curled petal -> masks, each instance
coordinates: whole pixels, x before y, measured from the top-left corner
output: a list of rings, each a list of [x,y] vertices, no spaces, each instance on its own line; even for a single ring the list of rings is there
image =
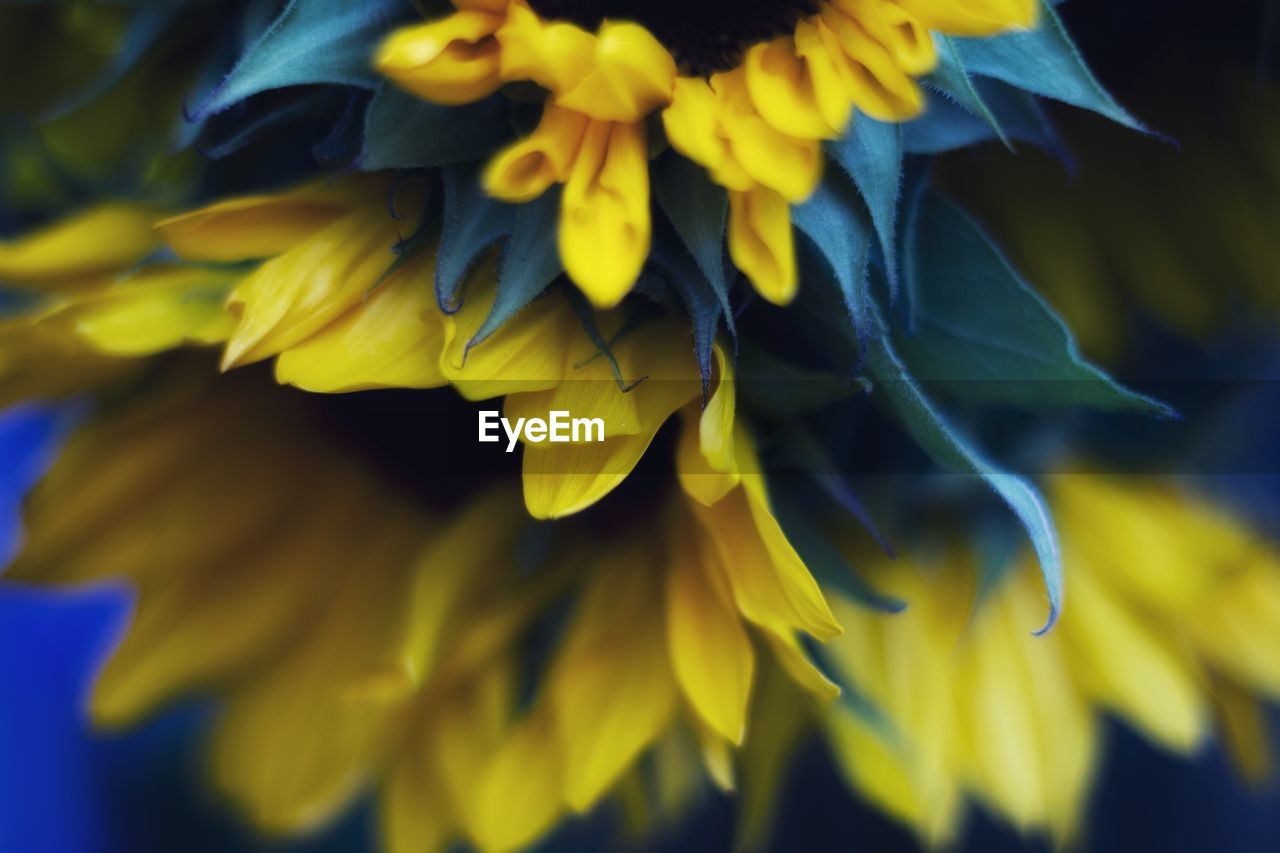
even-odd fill
[[[503,21],[500,16],[482,11],[464,10],[441,20],[403,28],[393,33],[383,42],[374,59],[375,67],[398,86],[426,100],[443,104],[464,104],[479,100],[495,92],[501,84],[500,61],[501,48],[494,36]]]
[[[707,169],[717,183],[729,189],[745,191],[751,188],[755,183],[732,156],[720,126],[719,115],[721,107],[718,97],[706,79],[681,77],[675,84],[672,102],[661,115],[668,140],[677,151]]]
[[[802,21],[797,27],[793,37],[780,37],[770,42],[757,45],[748,52],[744,63],[746,83],[752,102],[763,118],[778,131],[802,139],[824,139],[836,137],[848,122],[850,103],[832,62],[812,25]]]
[[[744,72],[739,71],[714,77],[711,84],[720,98],[720,131],[727,140],[732,156],[755,182],[772,189],[794,203],[802,202],[812,193],[821,177],[823,160],[819,143],[815,140],[797,138],[777,130],[760,115],[749,95]]]
[[[537,128],[530,136],[516,142],[494,156],[486,168],[483,178],[484,189],[489,195],[513,203],[523,203],[538,197],[554,183],[566,181],[580,150],[590,121],[581,114],[548,104]]]
[[[849,15],[843,9],[854,0],[841,0],[824,10],[818,23],[818,32],[844,85],[848,97],[858,109],[875,119],[890,122],[898,122],[917,116],[923,108],[923,97],[918,86],[887,46],[873,37],[865,20]]]
[[[612,308],[626,295],[640,273],[650,248],[651,228],[646,134],[643,124],[619,123],[611,124],[593,123],[587,132],[563,194],[559,238],[560,253],[567,272],[597,307]]]
[[[670,102],[676,76],[676,66],[670,54],[646,29],[636,24],[606,22],[598,32],[593,68],[573,87],[557,96],[557,103],[578,110],[599,121],[638,122],[653,110]]]
[[[784,198],[774,191],[761,187],[745,192],[730,191],[729,195],[730,209],[728,232],[728,244],[731,257],[736,266],[746,274],[760,294],[775,304],[788,304],[794,297],[799,286],[789,206]]]

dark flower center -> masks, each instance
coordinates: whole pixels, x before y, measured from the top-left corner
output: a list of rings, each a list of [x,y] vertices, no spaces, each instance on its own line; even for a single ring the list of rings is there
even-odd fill
[[[683,73],[701,76],[731,69],[740,63],[744,51],[753,44],[791,33],[797,22],[819,10],[821,0],[529,0],[530,5],[542,18],[565,20],[594,31],[604,19],[629,20],[642,24],[671,52]]]

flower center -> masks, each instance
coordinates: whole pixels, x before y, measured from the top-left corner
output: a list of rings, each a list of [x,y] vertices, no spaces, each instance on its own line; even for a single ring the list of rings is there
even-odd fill
[[[740,63],[743,52],[751,45],[791,33],[798,21],[819,11],[820,0],[529,0],[530,5],[542,18],[567,20],[593,32],[605,18],[634,21],[644,26],[670,51],[683,73],[701,76],[731,69]]]

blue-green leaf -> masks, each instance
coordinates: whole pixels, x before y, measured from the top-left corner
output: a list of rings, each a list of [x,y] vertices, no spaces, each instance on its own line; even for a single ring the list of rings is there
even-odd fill
[[[1042,496],[1028,481],[1003,469],[991,462],[956,429],[926,395],[893,348],[885,323],[876,306],[872,305],[870,314],[877,326],[877,333],[870,337],[865,369],[898,417],[919,445],[938,463],[958,473],[978,477],[993,489],[1015,514],[1028,534],[1038,558],[1048,597],[1049,611],[1046,623],[1037,633],[1044,633],[1055,623],[1062,604],[1062,566],[1057,534],[1048,508]]]
[[[937,66],[926,82],[976,117],[981,118],[1006,147],[1011,147],[1011,143],[1002,125],[978,90],[950,36],[939,34],[935,36],[938,55]]]
[[[1141,124],[1119,105],[1096,79],[1083,60],[1057,14],[1050,4],[1042,3],[1040,26],[1034,30],[984,38],[954,38],[955,53],[970,73],[995,78],[1030,92],[1096,112],[1133,129],[1144,130]]]
[[[827,145],[828,153],[850,177],[865,201],[884,254],[891,290],[896,292],[897,282],[896,219],[903,158],[902,137],[899,125],[879,122],[862,115],[857,115],[843,136]]]
[[[719,301],[723,313],[732,328],[733,319],[728,297],[728,283],[725,272],[724,241],[728,204],[726,191],[712,182],[704,169],[683,157],[669,151],[654,166],[654,190],[658,202]]]
[[[898,335],[898,349],[916,379],[958,398],[1039,408],[1083,407],[1104,410],[1134,411],[1168,417],[1174,413],[1164,405],[1124,387],[1082,358],[1068,329],[1042,298],[1024,282],[976,224],[957,208],[934,193],[922,199],[910,269],[912,333]]]
[[[423,101],[387,84],[380,88],[370,103],[365,121],[365,139],[360,168],[370,171],[386,169],[427,168],[483,160],[513,136],[505,97],[496,95],[472,104],[446,107]]]
[[[468,344],[468,348],[484,341],[546,289],[562,271],[557,242],[560,190],[555,186],[534,201],[519,206],[512,235],[503,252],[499,270],[496,298],[490,313],[474,337]]]
[[[516,220],[516,207],[496,200],[484,193],[479,177],[481,166],[475,164],[468,166],[456,166],[443,169],[444,206],[435,277],[436,296],[442,310],[448,312],[457,311],[457,291],[468,271],[483,252],[499,240],[513,232]]]
[[[407,0],[365,0],[356,4],[340,0],[292,0],[267,30],[244,54],[228,76],[195,111],[195,119],[219,112],[238,102],[264,91],[303,84],[333,84],[375,89],[380,80],[370,66],[370,56],[378,41],[395,21],[411,13],[412,9]]]
[[[808,202],[793,209],[793,223],[809,239],[831,267],[856,330],[862,333],[866,331],[867,273],[872,241],[872,227],[866,210],[846,176],[834,173],[825,178]]]
[[[706,278],[670,223],[660,218],[656,221],[653,245],[650,257],[652,268],[674,287],[681,297],[689,314],[694,334],[695,350],[699,365],[704,395],[708,390],[712,371],[711,362],[714,342],[722,316],[726,316],[720,296]]]

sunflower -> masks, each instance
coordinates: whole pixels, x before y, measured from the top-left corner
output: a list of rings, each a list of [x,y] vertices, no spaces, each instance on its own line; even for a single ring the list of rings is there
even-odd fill
[[[375,65],[391,82],[428,101],[452,106],[482,100],[509,84],[531,83],[546,93],[540,119],[530,133],[494,156],[483,173],[484,191],[501,200],[523,204],[561,184],[558,245],[566,272],[598,307],[613,307],[628,293],[641,273],[651,246],[649,154],[668,145],[705,169],[729,197],[727,243],[731,258],[764,298],[782,305],[793,300],[799,282],[788,206],[807,200],[822,178],[822,141],[858,133],[853,111],[894,123],[919,115],[925,100],[914,78],[933,69],[938,58],[930,32],[974,36],[1034,26],[1039,5],[1031,0],[789,0],[777,3],[567,2],[552,0],[457,0],[452,16],[396,31],[379,48]]]
[[[1245,777],[1256,781],[1268,774],[1270,749],[1263,704],[1280,696],[1280,666],[1266,650],[1280,645],[1280,556],[1251,529],[1192,491],[1159,479],[1072,472],[1055,476],[1049,496],[1061,529],[1071,605],[1055,632],[1036,639],[1024,629],[1041,604],[1037,578],[1025,559],[1014,562],[999,579],[984,576],[967,547],[920,549],[893,564],[862,550],[869,577],[882,589],[910,603],[903,613],[883,616],[837,597],[832,608],[847,631],[831,645],[832,658],[875,713],[834,706],[821,724],[849,783],[859,793],[936,845],[955,838],[963,821],[966,794],[1026,832],[1046,832],[1065,844],[1078,838],[1090,785],[1105,755],[1101,718],[1117,717],[1167,751],[1190,757],[1217,731]]]

